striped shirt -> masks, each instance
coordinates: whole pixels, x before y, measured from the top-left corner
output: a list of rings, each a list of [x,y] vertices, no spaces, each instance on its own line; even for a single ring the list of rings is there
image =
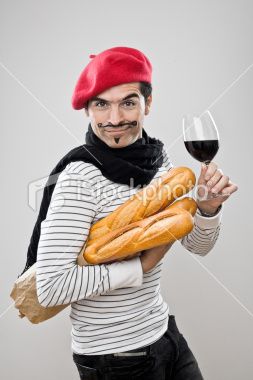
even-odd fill
[[[78,266],[76,260],[88,236],[91,225],[100,219],[105,217],[126,201],[140,189],[126,185],[114,183],[103,176],[100,170],[92,164],[80,161],[70,163],[60,174],[56,183],[46,218],[41,225],[41,233],[38,249],[36,276],[37,292],[39,301],[42,306],[46,307],[71,303],[70,319],[72,324],[71,334],[72,340],[71,348],[74,353],[87,355],[106,354],[131,350],[153,343],[163,335],[167,328],[169,312],[169,306],[163,299],[160,289],[160,281],[164,259],[160,260],[154,268],[143,274],[140,257],[107,264]],[[221,215],[221,211],[215,216],[209,218],[201,216],[198,211],[194,217],[194,227],[191,233],[179,241],[190,252],[203,256],[207,254],[213,247],[219,235]],[[157,178],[173,167],[164,148],[163,153],[163,164],[153,178]]]

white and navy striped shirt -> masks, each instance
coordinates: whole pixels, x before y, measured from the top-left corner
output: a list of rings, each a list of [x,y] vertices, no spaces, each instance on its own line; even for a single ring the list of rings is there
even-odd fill
[[[38,248],[36,276],[37,282],[37,291],[39,302],[45,307],[71,303],[71,310],[70,317],[72,324],[72,351],[79,354],[91,355],[127,351],[150,344],[159,339],[167,329],[169,310],[167,303],[163,300],[160,290],[160,281],[164,258],[150,271],[143,274],[141,263],[139,257],[109,264],[78,266],[76,260],[88,236],[91,225],[100,219],[105,217],[139,190],[125,185],[114,183],[103,176],[100,170],[91,164],[79,161],[68,164],[58,177],[46,218],[41,225],[41,235]],[[194,218],[194,228],[191,233],[179,241],[188,251],[204,256],[212,249],[219,235],[221,214],[221,210],[216,216],[209,218],[202,216],[197,212]],[[173,166],[163,149],[164,162],[154,178],[159,177]]]

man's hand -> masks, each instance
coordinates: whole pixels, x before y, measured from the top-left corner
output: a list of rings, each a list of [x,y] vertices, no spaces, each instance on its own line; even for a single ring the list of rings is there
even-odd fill
[[[225,201],[227,200],[232,193],[238,190],[238,186],[230,181],[229,177],[223,174],[222,170],[218,168],[217,164],[212,162],[207,166],[203,163],[201,167],[201,172],[199,178],[197,182],[197,194],[200,198],[204,196],[205,192],[205,189],[207,186],[208,194],[215,194],[217,193],[228,194],[228,195],[207,200],[201,200],[197,199],[198,208],[202,211],[207,213],[214,214],[219,206]]]
[[[140,257],[141,262],[143,271],[143,273],[145,273],[149,271],[156,266],[156,265],[164,256],[168,251],[173,244],[173,243],[169,244],[163,245],[157,247],[151,248],[143,251]]]

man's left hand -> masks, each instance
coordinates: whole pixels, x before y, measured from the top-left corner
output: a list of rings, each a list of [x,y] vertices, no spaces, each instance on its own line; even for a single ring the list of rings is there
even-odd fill
[[[199,210],[209,214],[215,214],[218,208],[222,203],[228,199],[231,194],[238,190],[238,186],[231,182],[230,178],[226,175],[224,175],[221,169],[219,169],[217,163],[211,162],[208,166],[204,164],[201,165],[201,172],[197,182],[197,194],[198,198],[202,198],[206,194],[209,196],[213,194],[221,193],[226,195],[206,200],[197,199],[197,203]]]

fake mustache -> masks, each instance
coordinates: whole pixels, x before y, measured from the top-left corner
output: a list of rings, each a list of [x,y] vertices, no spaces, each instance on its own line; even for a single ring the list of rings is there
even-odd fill
[[[133,121],[131,122],[121,123],[117,125],[103,125],[102,123],[98,123],[97,127],[98,126],[100,128],[104,128],[108,127],[113,128],[118,128],[122,127],[126,125],[128,125],[132,127],[133,127],[137,125],[137,121]]]

